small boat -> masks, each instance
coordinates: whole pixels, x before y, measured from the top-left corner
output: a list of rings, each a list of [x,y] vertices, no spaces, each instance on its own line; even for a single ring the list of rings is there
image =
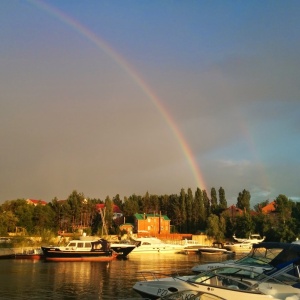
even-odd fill
[[[260,234],[250,234],[248,238],[237,238],[234,233],[233,238],[234,240],[240,243],[244,243],[242,242],[249,243],[253,243],[251,244],[263,242],[265,240],[265,236],[263,237],[260,236]]]
[[[111,261],[117,257],[117,253],[110,248],[110,244],[107,240],[103,239],[93,241],[81,240],[74,240],[70,241],[66,247],[59,247],[53,246],[45,247],[41,247],[46,261],[79,261]]]
[[[249,242],[235,242],[237,243],[232,242],[232,243],[229,242],[224,244],[224,248],[237,254],[247,254],[252,250],[253,244]]]
[[[23,248],[25,249],[16,250],[15,253],[15,258],[18,259],[25,259],[38,260],[43,259],[44,255],[43,256],[43,252],[41,248],[32,249],[34,248],[29,249]]]
[[[202,255],[205,254],[213,254],[217,255],[226,254],[233,254],[233,252],[227,249],[225,249],[222,243],[215,242],[211,245],[213,246],[203,246],[198,248],[198,253]]]

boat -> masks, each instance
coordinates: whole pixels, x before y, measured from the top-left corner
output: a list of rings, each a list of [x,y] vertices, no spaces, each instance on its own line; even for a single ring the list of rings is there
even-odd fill
[[[137,246],[136,248],[132,250],[131,254],[135,254],[154,253],[178,253],[184,249],[184,245],[164,243],[163,241],[155,237],[141,237],[135,239]]]
[[[148,271],[141,271],[144,280],[139,281],[134,284],[133,289],[140,295],[151,299],[155,299],[175,293],[187,290],[199,291],[204,293],[208,292],[213,295],[227,300],[236,299],[250,300],[257,299],[265,300],[276,299],[299,299],[300,295],[299,262],[299,257],[297,262],[293,261],[282,267],[278,268],[271,272],[265,273],[258,273],[249,267],[237,266],[228,266],[216,268],[196,275],[191,275],[162,277],[158,272]]]
[[[289,260],[300,258],[300,245],[292,243],[268,242],[263,242],[258,244],[254,244],[251,252],[247,255],[237,260],[229,260],[221,262],[208,263],[204,264],[197,264],[192,268],[192,272],[196,273],[200,273],[205,271],[219,267],[232,266],[238,266],[249,267],[253,269],[254,271],[262,273],[267,270],[271,270],[281,265],[286,264]]]
[[[44,258],[47,261],[94,261],[111,261],[117,257],[117,253],[110,248],[110,244],[107,240],[103,239],[93,240],[95,241],[81,240],[71,240],[66,247],[52,246],[46,247],[42,246],[41,248],[43,252]]]
[[[224,248],[237,254],[247,254],[252,250],[253,244],[249,242],[235,242],[237,243],[232,242],[228,242],[224,244]]]
[[[28,248],[30,249],[24,248],[19,249],[15,250],[15,256],[13,256],[17,259],[25,259],[36,260],[40,260],[44,258],[43,252],[41,248]]]
[[[202,255],[209,254],[209,255],[212,254],[218,255],[227,254],[233,254],[233,252],[227,249],[225,249],[222,243],[215,242],[211,245],[213,246],[203,246],[198,248],[198,253]]]
[[[234,233],[233,238],[234,240],[240,243],[246,242],[244,243],[249,243],[253,244],[263,242],[265,240],[265,236],[263,237],[260,236],[260,234],[250,234],[248,238],[237,238]]]

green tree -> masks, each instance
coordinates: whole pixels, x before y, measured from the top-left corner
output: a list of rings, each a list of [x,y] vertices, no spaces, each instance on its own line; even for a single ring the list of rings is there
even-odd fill
[[[226,209],[227,209],[227,202],[225,194],[225,190],[221,187],[220,186],[218,193],[219,191],[219,206],[221,211],[222,209],[222,211]]]
[[[122,209],[123,211],[123,202],[120,198],[120,195],[118,194],[114,197],[113,198],[113,203],[119,207],[121,211]]]
[[[206,190],[203,190],[202,192],[203,196],[203,200],[205,213],[205,219],[207,219],[211,213],[211,209],[210,202],[209,198],[208,198]]]
[[[240,209],[249,212],[250,210],[250,198],[251,200],[250,192],[244,189],[242,193],[240,192],[237,199],[237,205],[235,206]]]
[[[179,199],[181,214],[181,233],[186,233],[187,231],[187,208],[186,199],[187,197],[184,189],[182,187],[180,194]]]
[[[194,218],[196,227],[195,230],[203,230],[205,227],[206,221],[206,217],[204,205],[203,200],[203,195],[201,189],[197,188],[196,193],[195,191],[194,210]]]
[[[218,202],[216,190],[213,186],[211,189],[211,212],[215,214],[216,214],[218,206]]]
[[[187,233],[192,233],[193,231],[193,204],[194,202],[192,190],[189,187],[188,190],[186,197],[186,203],[187,221]]]
[[[213,237],[215,238],[217,242],[222,242],[224,239],[225,223],[225,219],[222,217],[218,217],[217,215],[213,214],[212,214],[208,217],[207,224],[208,225],[207,228],[206,233],[209,237]]]
[[[14,232],[16,227],[18,223],[18,219],[12,211],[4,211],[0,213],[0,233],[2,236],[6,236],[9,232]]]

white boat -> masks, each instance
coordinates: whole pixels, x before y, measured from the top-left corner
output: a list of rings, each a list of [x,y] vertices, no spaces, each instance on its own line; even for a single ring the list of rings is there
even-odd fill
[[[211,245],[213,246],[203,246],[198,248],[198,253],[202,255],[209,255],[213,254],[217,255],[224,254],[233,254],[233,252],[223,247],[225,246],[221,243],[215,242]]]
[[[237,254],[247,254],[252,250],[253,244],[249,242],[239,242],[233,243],[233,242],[231,243],[226,243],[224,244],[224,248]]]
[[[139,238],[136,238],[135,241],[137,245],[137,247],[136,248],[132,250],[131,254],[148,253],[177,253],[183,250],[184,249],[184,245],[164,243],[163,241],[155,237],[143,237]]]
[[[212,269],[219,267],[232,266],[239,266],[250,267],[255,271],[259,273],[263,273],[264,271],[273,269],[281,265],[285,264],[292,259],[296,259],[300,258],[300,244],[291,243],[267,242],[263,242],[258,244],[254,244],[253,248],[249,254],[237,260],[229,260],[221,262],[208,263],[204,264],[198,264],[193,267],[192,270],[195,273],[200,273]]]
[[[253,243],[251,244],[263,242],[265,239],[265,237],[261,237],[260,234],[250,234],[248,238],[237,238],[234,233],[233,238],[234,240],[240,243],[246,242],[244,243]]]
[[[277,269],[271,273],[266,274],[258,273],[247,267],[222,267],[203,272],[197,275],[175,276],[161,277],[159,273],[147,271],[141,272],[143,276],[143,280],[138,282],[132,287],[135,291],[144,297],[148,297],[155,299],[186,290],[191,290],[204,293],[207,292],[215,296],[228,300],[237,299],[250,300],[259,299],[263,300],[278,299],[299,299],[300,293],[299,266],[292,264],[288,264],[285,268]],[[150,280],[148,275],[151,275]]]

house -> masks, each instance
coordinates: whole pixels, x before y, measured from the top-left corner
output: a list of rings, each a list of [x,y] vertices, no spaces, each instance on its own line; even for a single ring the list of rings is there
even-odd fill
[[[123,214],[119,207],[117,205],[113,204],[113,220],[123,217]],[[99,212],[105,208],[105,204],[103,203],[99,204],[96,204],[96,210]]]
[[[119,228],[121,231],[124,230],[129,234],[132,234],[133,232],[134,225],[130,223],[123,223],[125,224],[121,224],[119,227]]]
[[[234,217],[243,215],[244,211],[238,208],[234,205],[232,205],[226,209],[222,214],[228,215],[230,217]]]
[[[156,214],[140,214],[136,213],[134,216],[135,218],[134,227],[134,231],[135,233],[139,233],[143,232],[146,233],[151,236],[155,236],[158,234],[169,234],[170,232],[170,220],[166,215]]]
[[[272,202],[263,207],[262,207],[261,211],[262,209],[262,213],[267,214],[274,213],[276,209],[275,206],[275,201],[272,201]]]
[[[35,206],[40,205],[44,206],[48,204],[46,201],[42,200],[26,199],[27,204],[33,205]]]

